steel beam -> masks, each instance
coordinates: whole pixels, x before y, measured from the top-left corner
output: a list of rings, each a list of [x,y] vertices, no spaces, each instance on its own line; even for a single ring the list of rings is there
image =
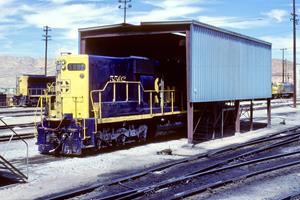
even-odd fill
[[[271,127],[271,99],[267,99],[267,114],[268,122],[267,126],[270,127]]]
[[[190,76],[191,74],[191,66],[190,68],[191,62],[191,54],[190,56],[191,50],[191,35],[191,31],[186,31],[186,78],[187,96],[187,129],[188,143],[193,143],[194,126],[193,123],[193,104],[194,103],[190,102],[191,98],[190,90],[191,86],[190,84],[191,80]]]
[[[187,104],[187,131],[188,139],[188,143],[193,143],[193,133],[194,135],[193,126],[194,128],[193,121],[193,103],[189,102]]]
[[[80,41],[80,45],[79,49],[80,47],[79,51],[80,49],[80,54],[86,54],[87,53],[86,50],[86,39],[81,39]]]
[[[240,102],[241,101],[237,100],[235,102],[235,111],[236,115],[235,124],[235,133],[240,133]]]
[[[253,129],[253,102],[251,99],[250,104],[250,131],[254,130]]]

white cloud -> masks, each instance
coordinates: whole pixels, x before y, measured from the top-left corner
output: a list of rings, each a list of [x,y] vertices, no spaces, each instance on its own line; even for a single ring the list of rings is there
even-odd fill
[[[54,53],[56,57],[60,56],[61,53],[66,53],[77,54],[78,52],[78,47],[75,45],[76,46],[72,45],[63,45],[55,48],[55,53]]]
[[[71,0],[50,0],[52,3],[57,4],[63,4],[73,1]]]
[[[0,0],[0,6],[6,5],[10,4],[16,0]]]
[[[196,5],[196,4],[199,5],[199,3],[203,2],[203,0],[183,0],[179,1],[173,0],[146,0],[143,2],[157,7],[164,8],[172,8],[181,6]]]
[[[261,17],[253,18],[234,17],[230,16],[200,16],[198,19],[199,21],[217,26],[226,28],[243,29],[249,29],[254,28],[263,27],[271,25],[274,21],[275,20],[279,23],[283,21],[284,19],[288,14],[288,12],[284,10],[277,9],[273,9],[268,12],[264,13],[261,13]]]
[[[261,27],[265,26],[270,22],[266,19],[258,18],[243,18],[224,16],[218,16],[214,17],[206,16],[201,16],[197,19],[201,22],[213,25],[219,27],[229,28],[242,29],[248,29],[257,27]]]
[[[72,0],[48,0],[52,2],[52,4],[47,6],[43,5],[35,6],[34,11],[23,16],[25,23],[39,28],[45,25],[51,26],[54,30],[56,28],[65,30],[63,37],[70,39],[74,39],[78,37],[78,28],[95,26],[107,24],[114,24],[122,22],[122,12],[118,9],[117,4],[99,4],[99,2],[95,3],[88,3],[93,1],[87,1],[87,3],[64,4]],[[142,21],[159,21],[179,18],[186,18],[190,15],[200,12],[203,9],[194,4],[200,1],[192,0],[179,1],[169,0],[162,0],[164,1],[152,0],[143,2],[155,6],[151,10],[143,12],[132,11],[128,13],[128,23],[139,23]]]
[[[55,9],[42,8],[34,13],[24,16],[26,22],[37,27],[45,26],[46,24],[54,28],[73,28],[74,26],[78,27],[83,26],[88,26],[92,24],[101,24],[101,22],[110,23],[114,22],[114,18],[113,13],[117,11],[117,8],[110,6],[103,6],[99,8],[92,4],[75,4],[71,5],[65,5],[53,8]]]
[[[147,0],[143,2],[145,3],[154,6],[154,8],[153,9],[146,12],[132,12],[130,15],[129,19],[129,23],[139,23],[142,21],[162,21],[167,20],[188,18],[193,14],[199,13],[199,12],[203,11],[203,8],[199,6],[199,3],[203,1],[201,0],[186,0],[182,1],[168,0]]]
[[[280,60],[282,56],[282,52],[279,50],[282,48],[287,48],[287,51],[285,52],[285,56],[288,60],[292,60],[293,41],[293,39],[292,34],[286,34],[288,35],[280,36],[275,36],[269,35],[260,37],[260,39],[264,40],[268,42],[272,43],[272,50],[273,48],[272,57],[275,58],[280,58]],[[297,57],[298,63],[300,58],[299,56],[300,54],[298,53],[297,52]],[[300,39],[300,37],[297,37],[298,42]]]
[[[170,9],[155,9],[151,11],[143,13],[140,13],[140,15],[135,15],[134,17],[130,17],[129,19],[129,23],[138,23],[142,21],[162,21],[166,20],[177,19],[180,17],[180,19],[184,18],[188,18],[188,15],[202,11],[201,10],[201,8],[193,7],[186,7],[182,6],[184,7],[177,7]]]
[[[270,11],[266,13],[262,13],[272,19],[274,19],[278,22],[282,22],[284,18],[288,16],[288,12],[285,10],[277,9],[274,9],[270,10]]]
[[[40,7],[33,13],[25,15],[24,18],[25,22],[33,26],[40,27],[47,25],[54,29],[56,28],[65,30],[64,36],[69,39],[74,39],[78,37],[78,28],[95,26],[99,25],[115,23],[119,21],[120,17],[118,15],[119,11],[116,6],[112,6],[104,5],[100,7],[90,3],[91,4],[76,4],[66,5],[54,6],[50,9],[46,7]]]
[[[272,48],[275,49],[286,48],[290,48],[292,45],[292,35],[289,34],[285,36],[274,36],[268,35],[270,36],[263,36],[259,38],[261,39],[272,43]]]

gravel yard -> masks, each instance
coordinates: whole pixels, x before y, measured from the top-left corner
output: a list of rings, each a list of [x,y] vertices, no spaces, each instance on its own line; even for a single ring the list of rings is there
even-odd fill
[[[119,150],[73,158],[55,157],[47,155],[40,155],[35,144],[35,139],[31,139],[27,140],[29,144],[30,165],[29,168],[29,182],[24,184],[9,185],[0,189],[0,195],[6,199],[32,199],[84,185],[94,184],[96,181],[103,182],[154,166],[193,155],[224,147],[228,145],[241,143],[277,131],[298,125],[300,117],[300,109],[295,109],[288,106],[283,108],[277,108],[272,110],[272,128],[266,128],[229,137],[205,142],[195,145],[188,144],[185,138],[174,140],[147,144]],[[259,179],[228,192],[208,196],[212,199],[236,199],[241,197],[241,192],[244,199],[256,199],[271,198],[273,193],[269,192],[263,195],[260,193],[254,193],[249,191],[268,186],[268,190],[272,190],[272,185],[277,192],[276,197],[278,197],[278,182],[282,181],[288,182],[288,176],[293,181],[299,177],[299,171],[295,170],[294,175],[290,175],[283,177],[280,176],[274,179],[274,184],[272,184],[272,178],[265,179],[262,181]],[[25,153],[25,145],[19,141],[12,141],[10,144],[6,143],[0,143],[0,154],[17,165],[16,166],[25,171],[24,159]],[[254,111],[255,122],[266,122],[266,110]],[[173,155],[158,155],[157,152],[170,147]],[[290,188],[286,184],[283,189],[285,193],[294,191],[295,187],[292,183]],[[283,120],[285,120],[285,125],[282,124]],[[249,188],[245,191],[243,187]],[[18,121],[15,123],[20,123],[23,121]]]

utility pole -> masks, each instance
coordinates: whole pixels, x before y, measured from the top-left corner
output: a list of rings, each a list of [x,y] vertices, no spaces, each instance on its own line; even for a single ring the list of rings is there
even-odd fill
[[[124,19],[123,23],[126,24],[126,20],[127,10],[128,9],[132,7],[131,4],[128,4],[132,1],[130,0],[119,0],[119,3],[124,5],[119,5],[119,9],[123,9],[124,11]]]
[[[48,45],[48,41],[52,39],[49,39],[52,37],[49,35],[49,31],[51,31],[50,27],[49,26],[45,26],[44,25],[43,30],[45,33],[42,37],[43,37],[43,39],[45,42],[45,76],[47,76],[47,57]]]
[[[285,79],[284,81],[285,77],[284,79],[285,73],[285,68],[284,70],[285,66],[284,51],[288,49],[287,48],[284,48],[280,49],[282,52],[282,83],[284,83]]]
[[[296,89],[296,71],[296,26],[298,22],[296,11],[296,9],[295,0],[293,0],[293,11],[291,20],[293,21],[293,81],[294,87],[293,103],[293,107],[297,108],[296,107]]]

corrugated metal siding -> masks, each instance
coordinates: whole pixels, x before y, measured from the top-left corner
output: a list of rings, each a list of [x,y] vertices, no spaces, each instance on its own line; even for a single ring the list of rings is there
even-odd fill
[[[239,100],[248,99],[271,98],[271,46],[264,43],[260,43],[213,30],[196,25],[191,25],[191,54],[190,85],[190,93],[189,98],[191,102],[205,102],[216,101]]]

